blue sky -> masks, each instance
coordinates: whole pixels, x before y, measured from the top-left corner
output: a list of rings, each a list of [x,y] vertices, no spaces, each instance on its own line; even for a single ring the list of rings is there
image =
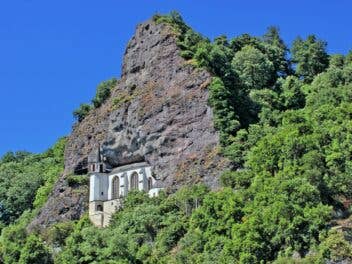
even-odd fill
[[[328,52],[333,53],[347,53],[352,47],[352,39],[350,13],[352,9],[352,1],[346,0],[331,1],[325,0],[297,0],[293,1],[263,0],[232,1],[228,0],[130,0],[126,1],[112,0],[99,1],[95,0],[5,0],[0,2],[0,89],[1,93],[0,114],[0,155],[9,150],[26,150],[39,153],[51,146],[59,136],[69,135],[73,123],[72,112],[81,102],[89,102],[94,95],[96,86],[100,81],[119,76],[125,45],[133,34],[136,24],[147,19],[157,12],[164,13],[177,9],[194,29],[211,38],[221,34],[225,34],[232,37],[242,33],[248,33],[261,36],[269,25],[279,26],[283,38],[289,45],[298,34],[304,37],[311,32],[328,42]]]

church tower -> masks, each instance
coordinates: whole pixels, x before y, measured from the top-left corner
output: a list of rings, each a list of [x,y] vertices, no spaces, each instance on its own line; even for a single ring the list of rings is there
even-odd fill
[[[92,222],[97,226],[104,226],[104,203],[107,199],[108,180],[108,176],[105,172],[104,156],[103,158],[100,144],[97,149],[91,153],[88,157],[88,172],[90,175],[90,183],[89,206],[89,216]]]
[[[89,156],[88,159],[88,172],[91,173],[101,173],[105,172],[106,167],[105,169],[104,159],[103,155],[101,153],[101,149],[100,144],[95,152],[94,150]]]

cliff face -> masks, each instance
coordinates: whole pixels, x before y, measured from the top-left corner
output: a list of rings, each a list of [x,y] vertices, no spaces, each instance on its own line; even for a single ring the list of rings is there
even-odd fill
[[[51,223],[64,219],[77,219],[85,211],[87,198],[87,190],[81,187],[73,189],[67,185],[65,178],[83,163],[91,152],[95,150],[100,145],[108,163],[113,167],[136,162],[145,161],[152,166],[153,171],[161,186],[173,189],[185,184],[203,182],[215,189],[218,185],[218,178],[222,171],[229,165],[227,161],[219,155],[218,135],[213,126],[211,107],[207,105],[208,95],[207,87],[211,79],[210,74],[191,65],[179,56],[179,49],[176,43],[176,36],[171,27],[164,24],[156,24],[152,21],[148,21],[138,26],[135,34],[128,44],[124,57],[122,75],[110,98],[100,108],[93,110],[81,123],[76,124],[68,141],[65,153],[65,173],[56,185],[53,193],[33,224],[45,227]]]

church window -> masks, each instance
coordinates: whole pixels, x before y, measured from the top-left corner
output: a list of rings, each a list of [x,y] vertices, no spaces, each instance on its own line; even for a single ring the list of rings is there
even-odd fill
[[[131,190],[134,189],[138,189],[138,174],[137,172],[133,172],[131,176],[130,184],[130,188]]]
[[[119,197],[119,192],[120,184],[119,177],[117,176],[115,176],[112,181],[112,199],[118,199]]]
[[[152,178],[150,177],[149,176],[147,184],[148,188],[147,186],[148,190],[148,191],[152,189],[152,183],[153,185],[152,180]]]
[[[99,204],[98,206],[97,204],[96,210],[99,211],[103,211],[103,206]]]

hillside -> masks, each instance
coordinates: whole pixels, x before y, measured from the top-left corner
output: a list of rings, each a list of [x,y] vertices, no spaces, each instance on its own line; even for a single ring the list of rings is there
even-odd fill
[[[276,27],[271,27],[261,38],[244,34],[230,40],[225,36],[219,36],[213,41],[195,32],[185,24],[178,13],[163,16],[156,15],[151,19],[137,26],[136,32],[127,45],[120,79],[114,79],[101,83],[91,104],[83,104],[73,114],[78,118],[71,134],[47,152],[38,156],[27,153],[11,153],[3,157],[0,164],[4,172],[2,178],[15,177],[16,181],[0,185],[0,217],[2,229],[0,240],[0,260],[6,263],[352,263],[352,222],[351,218],[352,188],[351,160],[352,104],[352,55],[329,55],[326,51],[326,43],[313,35],[295,40],[290,49],[282,40]],[[124,208],[114,215],[109,227],[101,229],[92,226],[86,215],[88,198],[86,167],[88,156],[100,148],[111,168],[142,161],[152,166],[157,182],[166,190],[159,197],[149,198],[144,192],[131,192],[124,200]],[[31,188],[24,198],[16,194],[18,183],[26,180]],[[28,202],[16,211],[10,201],[24,201]],[[36,179],[35,184],[27,179]]]
[[[90,153],[95,151],[100,145],[109,165],[114,167],[132,163],[145,161],[153,167],[153,171],[159,181],[160,186],[174,189],[183,184],[205,183],[213,188],[217,188],[219,175],[230,164],[227,160],[218,155],[219,147],[218,133],[214,129],[211,109],[208,105],[208,92],[206,88],[211,80],[210,74],[189,64],[179,55],[180,50],[177,44],[177,39],[170,25],[158,24],[150,20],[137,26],[136,32],[128,44],[125,52],[121,79],[117,81],[111,92],[111,97],[100,106],[92,111],[80,122],[76,124],[68,140],[65,151],[65,170],[62,179],[73,173],[87,160]],[[86,206],[87,196],[83,191],[80,196],[65,184],[65,180],[60,180],[55,187],[55,191],[33,224],[41,227],[50,225],[53,220],[59,221],[63,219],[76,220],[82,215]]]

